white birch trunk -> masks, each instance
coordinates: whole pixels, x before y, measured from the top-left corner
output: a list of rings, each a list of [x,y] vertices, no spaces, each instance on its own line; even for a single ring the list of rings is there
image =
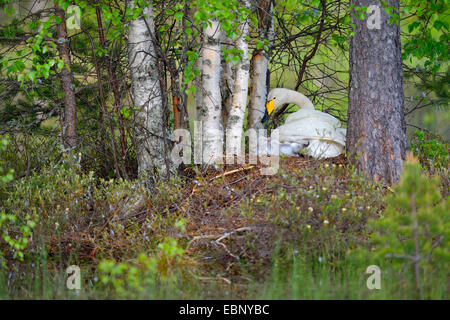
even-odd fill
[[[261,121],[264,115],[265,111],[265,105],[268,91],[266,87],[267,77],[268,63],[268,59],[263,53],[258,53],[253,56],[251,62],[251,76],[252,82],[250,91],[250,95],[248,117],[248,128],[259,129],[263,128]]]
[[[240,62],[235,66],[234,73],[234,86],[232,96],[231,106],[227,113],[226,134],[227,132],[226,149],[227,156],[242,155],[242,142],[243,126],[248,94],[249,72],[248,45],[246,38],[249,34],[248,18],[241,25],[241,34],[235,42],[235,45],[237,49],[242,51]],[[245,0],[244,5],[249,8],[249,2]]]
[[[223,129],[221,113],[221,94],[220,89],[221,59],[220,30],[218,21],[211,21],[211,25],[205,28],[204,33],[204,43],[202,53],[202,107],[199,111],[199,118],[202,122],[203,156],[203,163],[207,164],[218,163],[222,163],[223,155]]]
[[[267,94],[267,75],[269,59],[269,52],[262,50],[254,53],[251,61],[250,76],[252,80],[250,92],[249,108],[248,113],[248,121],[247,128],[259,129],[263,127],[260,120],[264,117]],[[260,1],[260,6],[266,5],[270,8],[265,13],[263,9],[258,9],[260,14],[259,24],[260,34],[260,40],[268,39],[269,43],[269,47],[272,43],[274,38],[273,21],[272,12],[273,14],[273,8],[272,1],[264,0],[266,1]],[[260,18],[262,14],[265,18]]]
[[[159,171],[160,177],[168,175],[168,158],[165,153],[164,138],[166,137],[163,119],[163,107],[160,83],[160,78],[157,65],[156,54],[152,38],[154,31],[153,13],[152,6],[150,5],[143,9],[142,15],[135,20],[131,21],[130,25],[128,41],[128,56],[130,65],[132,88],[133,101],[135,106],[139,108],[136,114],[136,153],[138,165],[138,170],[140,175],[146,172],[153,176]],[[133,7],[133,0],[129,6]]]

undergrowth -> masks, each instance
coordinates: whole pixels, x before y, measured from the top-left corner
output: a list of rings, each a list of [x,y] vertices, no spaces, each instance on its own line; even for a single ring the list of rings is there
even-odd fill
[[[220,298],[316,299],[448,298],[448,196],[445,192],[445,168],[441,166],[438,171],[427,171],[426,163],[408,162],[401,183],[392,189],[369,181],[347,164],[344,157],[320,161],[304,158],[282,158],[279,172],[273,176],[261,176],[258,166],[229,166],[205,170],[186,168],[178,178],[156,184],[148,190],[140,180],[103,179],[83,168],[82,154],[72,154],[50,162],[13,181],[2,181],[0,214],[0,298],[62,298],[66,299],[115,298],[157,299]],[[410,252],[411,232],[411,215],[418,212],[419,222],[428,233],[420,234],[420,262],[418,276],[415,262],[407,259],[396,260],[386,254],[417,256],[417,251]],[[382,280],[381,290],[368,290],[366,268],[371,264],[380,265]],[[81,290],[68,290],[66,268],[70,265],[80,266]],[[417,207],[407,206],[407,199],[417,199]],[[423,197],[429,199],[425,207],[420,202]],[[405,245],[408,250],[395,251]],[[418,189],[412,190],[411,185],[419,185]]]

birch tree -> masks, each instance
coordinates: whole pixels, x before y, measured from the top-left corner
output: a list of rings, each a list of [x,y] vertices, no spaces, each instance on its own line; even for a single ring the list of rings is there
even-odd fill
[[[231,105],[227,113],[226,131],[227,135],[226,140],[226,150],[227,156],[240,155],[242,152],[241,147],[242,143],[243,125],[247,101],[248,92],[249,74],[248,44],[247,39],[249,33],[248,16],[240,25],[241,33],[235,42],[236,49],[240,51],[240,60],[236,65],[234,69],[234,75],[233,79],[234,83],[232,93]],[[250,6],[249,0],[245,0],[244,5],[248,10]]]
[[[202,66],[201,85],[201,107],[197,106],[198,110],[198,118],[202,123],[202,143],[203,163],[221,163],[223,151],[223,132],[220,85],[221,65],[220,23],[216,20],[210,20],[209,24],[205,27],[203,32],[204,42],[201,55]]]
[[[151,3],[143,8],[135,7],[132,1],[129,8],[142,12],[138,17],[130,22],[128,41],[128,54],[131,76],[133,103],[138,109],[136,116],[136,152],[139,174],[146,172],[154,176],[166,177],[170,175],[170,166],[169,159],[164,140],[167,136],[167,129],[164,124],[163,109],[163,104],[160,83],[160,77],[157,62],[155,47],[153,42],[154,32],[153,9]]]
[[[257,2],[258,7],[257,8],[258,24],[260,40],[258,47],[254,52],[251,61],[250,71],[251,83],[248,116],[248,121],[247,128],[259,129],[263,127],[260,122],[264,115],[267,95],[268,76],[268,66],[270,53],[269,49],[274,37],[273,22],[273,5],[272,0],[261,0]],[[263,45],[265,41],[266,46]]]

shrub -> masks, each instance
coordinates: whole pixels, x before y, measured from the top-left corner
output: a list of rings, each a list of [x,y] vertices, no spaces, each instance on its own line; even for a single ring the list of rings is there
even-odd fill
[[[58,137],[43,135],[19,133],[9,135],[9,142],[6,147],[0,150],[0,157],[7,167],[13,169],[19,177],[27,176],[39,172],[44,168],[56,163],[61,160],[62,156],[60,148],[60,141]]]
[[[356,173],[356,169],[345,166],[318,162],[313,162],[309,168],[290,168],[287,173],[284,167],[280,168],[279,175],[271,181],[267,181],[263,193],[247,198],[241,209],[243,215],[257,219],[262,219],[272,224],[269,228],[273,233],[273,238],[269,240],[264,249],[273,248],[273,242],[283,243],[283,250],[293,248],[313,261],[326,258],[330,262],[334,263],[342,258],[348,249],[357,245],[366,238],[366,224],[368,217],[378,215],[384,191],[381,185],[371,182]],[[281,259],[285,255],[280,252]]]
[[[31,230],[36,224],[36,217],[35,212],[30,212],[20,217],[11,212],[7,212],[0,206],[0,234],[1,238],[7,245],[9,249],[13,252],[13,257],[23,260],[23,251],[26,247],[31,236]],[[13,180],[13,174],[15,172],[11,169],[7,171],[1,167],[3,162],[0,157],[0,186],[4,193],[4,184],[5,184]],[[4,151],[8,144],[8,140],[5,138],[0,138],[0,150]],[[0,252],[0,258],[3,263],[3,255],[1,250]]]
[[[1,167],[4,165],[4,161],[0,156],[0,184],[3,183],[7,183],[14,179],[13,178],[14,170],[12,169],[6,170],[8,169]],[[1,137],[0,138],[0,152],[6,150],[7,147],[9,142],[7,138]]]
[[[99,287],[106,290],[107,293],[115,297],[128,298],[154,298],[159,296],[158,287],[167,286],[173,286],[177,280],[184,255],[184,250],[178,246],[177,241],[173,238],[166,238],[157,247],[156,253],[152,255],[147,255],[143,253],[139,254],[137,258],[127,261],[119,263],[113,260],[105,260],[101,261],[98,267],[99,281],[100,279]]]
[[[8,198],[4,201],[0,223],[2,238],[9,246],[15,258],[23,259],[24,255],[23,251],[32,238],[32,228],[39,228],[38,237],[34,241],[49,235],[61,229],[68,228],[71,218],[77,213],[86,209],[88,194],[92,190],[91,186],[95,180],[92,175],[81,175],[74,171],[73,166],[67,162],[60,165],[46,168],[39,174],[35,173],[29,176],[16,181],[8,190]]]
[[[416,130],[415,134],[413,139],[412,139],[410,147],[416,157],[418,157],[421,164],[428,169],[432,168],[448,168],[449,162],[449,147],[446,143],[442,142],[439,137],[430,133],[426,133],[423,131]]]
[[[441,272],[447,272],[446,265],[450,258],[449,238],[450,234],[450,199],[442,197],[439,191],[439,181],[438,177],[430,178],[422,173],[418,161],[409,155],[408,160],[405,164],[400,183],[394,189],[394,193],[387,198],[387,207],[381,218],[377,220],[371,220],[370,224],[375,232],[371,236],[371,242],[374,247],[369,255],[384,265],[392,266],[394,271],[398,272],[408,278],[408,275],[413,275],[417,296],[422,298],[431,297],[432,291],[437,289],[436,283],[432,283],[432,279]]]

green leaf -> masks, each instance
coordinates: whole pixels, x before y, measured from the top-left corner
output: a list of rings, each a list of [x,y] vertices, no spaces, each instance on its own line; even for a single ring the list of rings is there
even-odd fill
[[[34,84],[36,81],[36,77],[37,75],[36,71],[32,71],[27,74],[27,78],[33,82]]]
[[[181,20],[183,17],[183,12],[181,11],[177,11],[179,12],[176,12],[174,16],[175,20]]]
[[[233,65],[237,65],[241,60],[241,57],[237,55],[233,55],[230,60]]]

